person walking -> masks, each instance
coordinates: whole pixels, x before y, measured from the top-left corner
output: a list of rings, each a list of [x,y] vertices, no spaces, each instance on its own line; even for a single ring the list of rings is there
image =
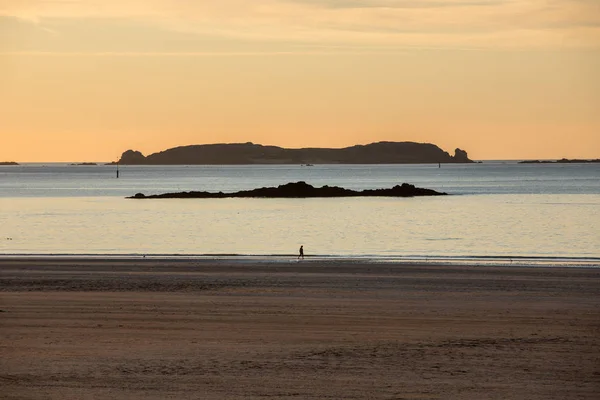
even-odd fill
[[[300,259],[304,259],[304,254],[303,245],[301,245],[299,249],[298,261]]]

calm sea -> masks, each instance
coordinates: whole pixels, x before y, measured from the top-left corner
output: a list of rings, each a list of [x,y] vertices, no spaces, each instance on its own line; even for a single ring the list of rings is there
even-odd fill
[[[488,162],[468,165],[329,165],[307,167],[292,165],[254,166],[121,166],[119,180],[114,166],[75,166],[64,164],[28,164],[17,166],[0,166],[0,255],[65,254],[128,255],[291,255],[303,244],[307,255],[326,257],[363,257],[379,259],[524,260],[558,260],[566,263],[600,265],[600,164],[518,164],[514,162]],[[352,189],[384,188],[405,182],[446,192],[453,196],[421,198],[269,199],[186,199],[132,200],[124,198],[139,192],[150,194],[177,191],[202,190],[227,192],[282,184],[302,180],[315,185],[337,185]]]

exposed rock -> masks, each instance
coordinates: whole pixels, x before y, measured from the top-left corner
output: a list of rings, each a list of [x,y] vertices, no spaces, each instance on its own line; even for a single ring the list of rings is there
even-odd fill
[[[361,191],[357,191],[334,186],[325,186],[317,188],[303,181],[293,183],[289,183],[275,187],[266,187],[244,191],[240,191],[233,193],[213,192],[197,191],[173,193],[145,196],[142,192],[128,198],[136,199],[179,198],[304,198],[327,197],[405,197],[447,195],[447,193],[438,192],[434,190],[422,188],[418,188],[411,184],[405,183],[401,185],[397,185],[389,189],[369,189]]]
[[[454,161],[458,163],[472,163],[473,161],[468,158],[468,155],[466,151],[459,149],[461,148],[456,148],[455,150]]]
[[[448,163],[463,163],[472,162],[463,150],[457,149],[453,157],[437,146],[427,143],[403,142],[381,142],[338,149],[322,148],[287,149],[274,146],[266,146],[249,143],[197,145],[178,147],[152,154],[146,157],[138,151],[129,150],[124,153],[119,161],[120,164],[179,165],[274,164],[298,164],[302,165],[321,164],[371,164]]]
[[[119,162],[121,164],[146,164],[146,158],[141,152],[132,150],[128,150],[123,153]]]

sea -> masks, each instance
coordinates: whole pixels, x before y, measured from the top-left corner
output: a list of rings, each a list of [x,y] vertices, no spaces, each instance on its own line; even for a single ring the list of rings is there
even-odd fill
[[[14,166],[0,166],[0,256],[19,257],[47,256],[138,257],[180,257],[294,260],[301,244],[308,259],[368,259],[377,262],[402,261],[406,262],[581,266],[600,267],[600,164],[521,164],[515,161],[488,161],[472,164],[363,165],[123,166],[109,165],[74,165],[62,163],[31,163]],[[315,186],[332,185],[355,189],[388,188],[405,182],[445,192],[448,196],[401,198],[221,199],[126,199],[137,193],[152,194],[186,191],[232,191],[304,181]]]

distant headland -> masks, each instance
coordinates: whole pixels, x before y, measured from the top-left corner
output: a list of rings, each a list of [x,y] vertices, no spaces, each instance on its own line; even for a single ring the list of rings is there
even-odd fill
[[[359,145],[343,148],[312,148],[290,149],[274,146],[268,146],[247,142],[249,143],[194,145],[173,148],[145,156],[140,151],[128,150],[123,153],[118,163],[126,165],[226,165],[261,164],[404,164],[429,163],[472,163],[465,151],[457,148],[453,156],[433,144],[409,142],[381,142],[364,145]]]
[[[169,193],[147,196],[139,192],[134,196],[128,198],[133,199],[153,199],[176,198],[199,198],[203,199],[210,198],[314,198],[318,197],[322,198],[345,197],[399,197],[432,196],[447,195],[447,193],[440,192],[430,189],[418,188],[413,185],[405,183],[393,187],[388,189],[377,189],[357,191],[334,186],[325,186],[318,188],[311,185],[303,181],[293,183],[289,183],[275,187],[267,187],[231,193],[197,191],[187,192]]]
[[[16,162],[10,161],[11,162],[5,161],[7,162],[0,162],[0,165],[5,166],[15,166],[20,165]]]
[[[565,163],[600,163],[600,159],[593,159],[589,160],[585,159],[571,159],[561,158],[563,159],[553,161],[549,160],[527,160],[521,161],[518,163],[523,164],[538,164],[542,163],[546,164]]]

